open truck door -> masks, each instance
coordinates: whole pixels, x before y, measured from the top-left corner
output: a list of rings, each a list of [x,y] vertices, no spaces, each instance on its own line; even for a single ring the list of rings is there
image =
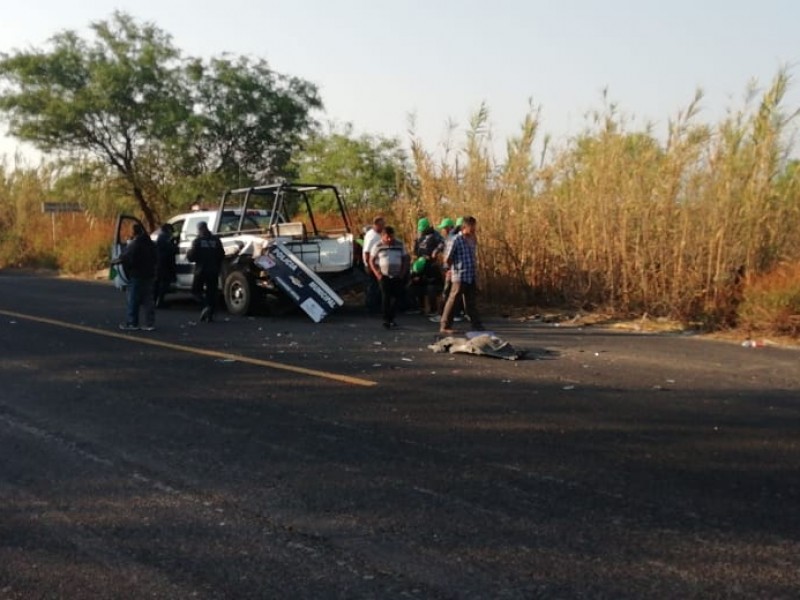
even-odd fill
[[[110,278],[117,289],[123,289],[128,285],[129,281],[128,277],[123,265],[114,263],[119,257],[129,242],[133,237],[133,226],[138,224],[146,230],[141,220],[133,216],[124,214],[118,216],[114,231],[115,231],[114,239],[111,250],[111,263]]]

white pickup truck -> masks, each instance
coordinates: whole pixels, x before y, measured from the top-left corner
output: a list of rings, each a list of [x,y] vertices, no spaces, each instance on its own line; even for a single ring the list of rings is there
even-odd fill
[[[252,313],[270,295],[284,295],[300,307],[315,321],[319,321],[343,303],[337,292],[363,285],[365,272],[360,267],[361,253],[356,244],[349,216],[335,186],[324,184],[283,183],[231,190],[224,194],[217,210],[201,210],[174,216],[167,221],[173,226],[178,245],[176,291],[191,290],[194,266],[185,257],[197,232],[198,223],[205,220],[210,230],[222,238],[226,254],[220,284],[228,311],[236,316]],[[133,224],[142,222],[131,215],[121,215],[118,220],[112,256],[118,255]],[[120,272],[115,283],[125,285],[124,272]]]

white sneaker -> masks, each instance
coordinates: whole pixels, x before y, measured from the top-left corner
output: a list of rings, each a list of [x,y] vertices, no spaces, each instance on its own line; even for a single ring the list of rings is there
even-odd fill
[[[154,326],[151,325],[142,327],[140,328],[144,331],[153,331],[156,329],[155,326]]]
[[[441,321],[441,316],[439,315],[433,315],[429,317],[429,321],[431,322],[438,323]]]

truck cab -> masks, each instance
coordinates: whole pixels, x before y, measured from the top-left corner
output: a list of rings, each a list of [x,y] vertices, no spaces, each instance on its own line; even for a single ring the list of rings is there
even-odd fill
[[[181,291],[191,290],[194,271],[194,265],[186,259],[188,251],[193,241],[198,235],[198,226],[199,222],[205,222],[212,232],[222,235],[241,231],[239,227],[244,226],[245,231],[259,232],[267,228],[272,220],[271,211],[252,211],[242,223],[237,212],[232,210],[220,212],[219,210],[199,210],[174,216],[167,221],[173,228],[173,234],[176,240],[178,252],[176,258],[177,281],[175,283],[175,289]],[[274,221],[281,223],[285,221],[282,215],[277,215]],[[152,234],[153,240],[157,235],[157,231]]]

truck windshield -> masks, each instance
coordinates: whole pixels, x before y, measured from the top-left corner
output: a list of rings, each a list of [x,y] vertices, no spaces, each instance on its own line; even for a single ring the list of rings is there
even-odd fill
[[[241,210],[227,210],[223,212],[218,232],[222,233],[239,231],[241,221],[241,231],[248,231],[253,230],[266,231],[273,220],[273,212],[270,210],[248,209],[244,215],[244,219],[240,218],[242,214]],[[285,221],[280,214],[276,214],[274,222],[281,223]]]

